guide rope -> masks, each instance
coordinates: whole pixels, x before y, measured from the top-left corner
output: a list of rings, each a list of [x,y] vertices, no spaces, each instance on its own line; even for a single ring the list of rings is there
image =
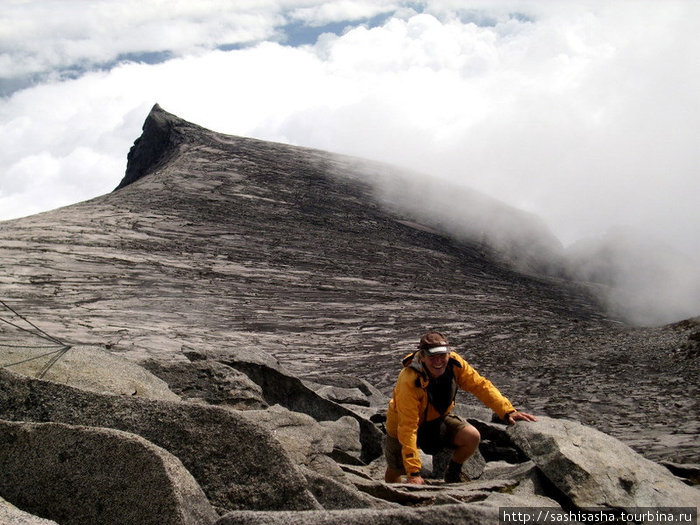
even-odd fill
[[[34,345],[21,345],[0,343],[0,348],[39,349],[55,348],[54,344],[60,347],[33,357],[6,364],[0,364],[0,366],[5,368],[15,366],[49,356],[51,356],[38,372],[37,377],[41,379],[54,366],[56,362],[72,348],[57,338],[50,335],[30,321],[24,316],[19,313],[4,301],[0,299],[0,304],[34,329],[32,330],[19,325],[15,322],[11,321],[0,316],[0,321],[29,334],[49,342],[53,343],[53,345],[40,344]]]
[[[61,341],[46,333],[24,317],[2,300],[0,300],[0,304],[24,321],[40,333],[38,334],[9,321],[1,317],[0,316],[0,320],[19,329],[30,333],[43,339],[45,339],[61,345],[64,345]]]

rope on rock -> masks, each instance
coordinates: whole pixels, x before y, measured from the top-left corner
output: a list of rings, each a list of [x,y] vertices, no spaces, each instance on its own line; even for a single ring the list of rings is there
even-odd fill
[[[71,349],[71,346],[64,346],[46,363],[37,376],[41,380],[50,369],[67,351]]]
[[[55,348],[55,345],[30,345],[32,346],[24,345],[18,345],[12,344],[0,343],[0,347],[5,348],[29,349],[51,348]]]
[[[43,378],[46,374],[65,353],[73,347],[67,345],[57,338],[50,335],[30,321],[11,307],[4,301],[0,299],[0,304],[20,319],[32,327],[35,331],[25,328],[0,316],[0,321],[20,330],[26,332],[46,341],[50,341],[54,345],[19,345],[0,343],[0,347],[8,348],[37,349],[55,348],[59,344],[60,348],[32,357],[0,366],[5,368],[21,364],[42,358],[47,356],[51,356],[37,374],[37,378]]]
[[[64,345],[61,341],[46,333],[24,317],[2,300],[0,300],[0,304],[24,321],[32,327],[39,332],[38,334],[30,330],[20,326],[5,319],[0,316],[0,320],[8,324],[21,330],[32,334],[36,336],[53,342],[60,345]]]

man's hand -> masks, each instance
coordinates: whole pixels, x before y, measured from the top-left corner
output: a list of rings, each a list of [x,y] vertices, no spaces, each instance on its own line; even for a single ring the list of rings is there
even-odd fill
[[[407,481],[408,484],[417,484],[421,485],[425,484],[425,480],[420,476],[408,476]]]
[[[536,417],[530,414],[523,412],[515,411],[508,415],[506,419],[507,423],[511,425],[515,424],[517,420],[526,421],[530,421],[532,422],[537,421]]]

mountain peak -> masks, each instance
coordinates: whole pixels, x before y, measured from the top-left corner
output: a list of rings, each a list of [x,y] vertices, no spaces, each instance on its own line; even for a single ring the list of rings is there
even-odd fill
[[[178,145],[184,141],[184,136],[182,132],[178,132],[178,128],[185,127],[193,125],[164,110],[156,103],[149,113],[142,127],[143,134],[136,139],[127,156],[127,166],[125,175],[115,190],[125,187],[146,175],[156,170],[171,158]]]

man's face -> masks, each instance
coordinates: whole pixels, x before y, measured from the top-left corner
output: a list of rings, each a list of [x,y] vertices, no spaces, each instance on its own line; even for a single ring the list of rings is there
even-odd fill
[[[449,360],[449,354],[444,353],[433,356],[427,356],[423,354],[421,356],[421,362],[428,371],[432,377],[437,378],[441,376],[445,372],[447,364]]]

